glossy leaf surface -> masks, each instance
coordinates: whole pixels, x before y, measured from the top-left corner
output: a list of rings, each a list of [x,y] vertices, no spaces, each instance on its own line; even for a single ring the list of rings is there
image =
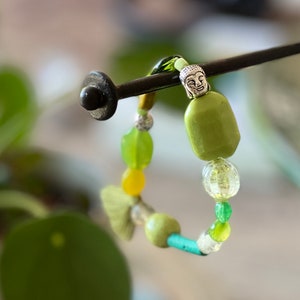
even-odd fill
[[[69,300],[130,299],[130,281],[125,261],[111,238],[97,226],[81,215],[72,213],[62,213],[40,220],[35,220],[25,223],[15,228],[8,236],[4,245],[1,261],[1,283],[4,300]]]

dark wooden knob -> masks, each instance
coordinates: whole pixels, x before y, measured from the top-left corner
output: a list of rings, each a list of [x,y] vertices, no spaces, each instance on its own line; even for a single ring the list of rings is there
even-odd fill
[[[93,118],[100,120],[106,120],[112,117],[117,109],[118,99],[115,86],[109,77],[104,73],[97,71],[93,71],[88,74],[84,80],[82,89],[80,95],[80,103],[82,107],[89,111]]]

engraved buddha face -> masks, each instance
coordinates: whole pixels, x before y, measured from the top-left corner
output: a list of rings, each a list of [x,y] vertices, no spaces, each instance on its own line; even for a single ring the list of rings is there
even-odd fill
[[[181,71],[180,75],[180,79],[183,84],[186,90],[187,94],[189,98],[195,98],[204,95],[209,89],[209,85],[206,79],[205,73],[201,67],[197,65],[191,65],[186,67]]]

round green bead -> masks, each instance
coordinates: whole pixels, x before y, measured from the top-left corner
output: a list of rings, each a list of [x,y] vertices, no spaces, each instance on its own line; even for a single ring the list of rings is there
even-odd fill
[[[212,239],[217,242],[223,242],[229,238],[231,232],[231,228],[228,222],[222,223],[221,222],[217,220],[210,228],[208,231],[209,234]]]
[[[221,222],[222,223],[226,223],[230,219],[232,212],[232,208],[229,202],[217,202],[215,206],[215,213],[217,220]]]
[[[170,216],[166,214],[160,213],[153,213],[147,220],[145,226],[145,233],[147,238],[150,242],[156,246],[166,248],[164,247],[168,247],[167,240],[170,235],[171,234],[176,233],[180,233],[180,225],[177,220]]]
[[[225,158],[231,156],[235,151],[240,139],[240,135],[237,123],[234,114],[226,97],[219,93],[209,91],[204,95],[191,101],[185,113],[185,123],[189,139],[193,150],[198,157],[203,160],[212,160],[221,157]]]
[[[140,131],[134,126],[128,133],[123,136],[121,144],[121,153],[123,160],[129,168],[134,169],[143,169],[150,164],[153,152],[153,141],[151,136],[148,131]]]

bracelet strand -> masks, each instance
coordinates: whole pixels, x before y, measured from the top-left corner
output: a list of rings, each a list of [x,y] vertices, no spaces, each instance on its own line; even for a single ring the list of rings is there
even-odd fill
[[[131,239],[136,225],[144,226],[146,237],[154,245],[162,248],[171,247],[194,254],[204,256],[212,252],[218,251],[225,240],[227,240],[231,232],[229,221],[232,211],[229,201],[238,192],[240,185],[238,171],[226,158],[234,153],[240,138],[235,118],[228,101],[223,95],[211,91],[204,72],[199,65],[189,65],[181,56],[171,56],[160,61],[152,70],[150,74],[154,74],[176,70],[180,72],[180,79],[191,101],[185,113],[185,123],[193,151],[200,159],[208,161],[202,172],[203,184],[206,191],[215,201],[215,221],[207,230],[203,232],[197,240],[187,238],[182,235],[179,222],[174,218],[166,214],[157,212],[149,205],[143,201],[141,195],[146,183],[144,171],[151,161],[153,153],[153,141],[149,132],[153,125],[153,119],[150,111],[154,104],[154,92],[140,96],[137,111],[137,117],[133,127],[123,136],[121,143],[121,150],[122,158],[127,167],[122,176],[121,187],[111,185],[101,190],[101,198],[103,202],[103,206],[109,218],[111,226],[115,233],[123,239],[127,240]]]

